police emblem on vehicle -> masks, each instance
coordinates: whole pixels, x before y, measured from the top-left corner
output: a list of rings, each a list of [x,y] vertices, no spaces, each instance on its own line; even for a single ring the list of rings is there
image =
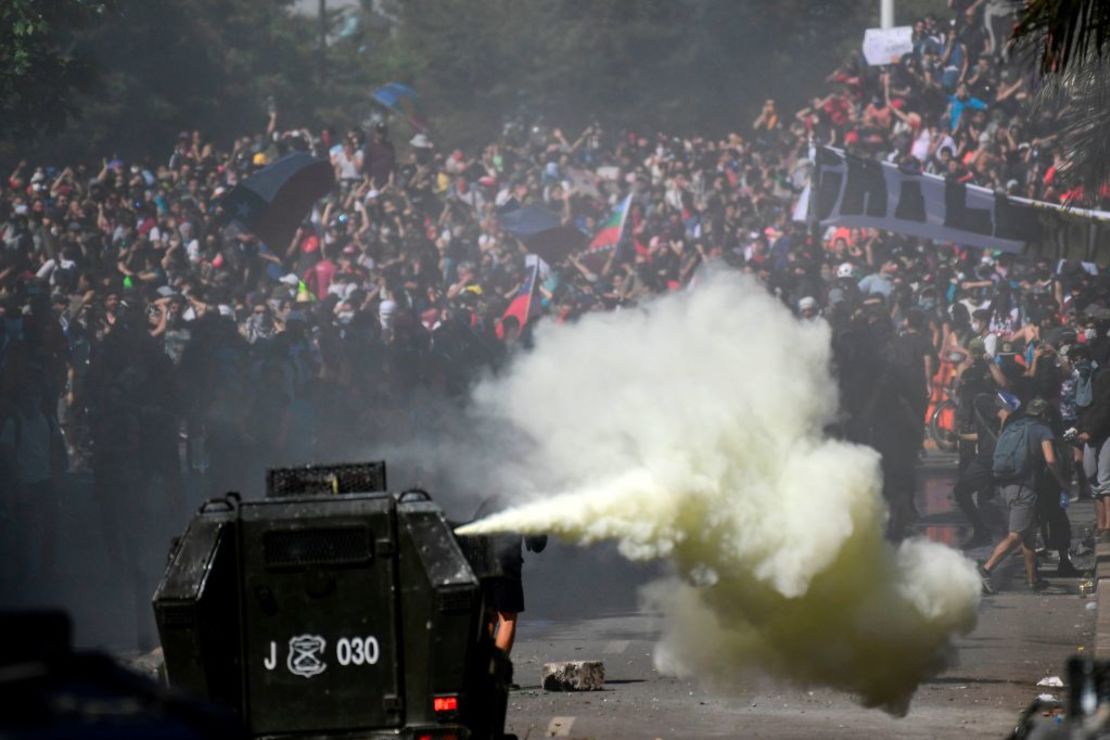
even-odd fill
[[[322,636],[306,634],[292,637],[289,642],[289,654],[287,660],[287,666],[290,672],[296,675],[309,678],[324,672],[327,666],[323,659],[326,643]]]

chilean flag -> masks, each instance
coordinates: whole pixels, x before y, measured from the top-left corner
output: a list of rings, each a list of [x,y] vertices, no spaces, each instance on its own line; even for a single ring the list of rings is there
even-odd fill
[[[616,246],[623,236],[625,225],[630,209],[632,197],[630,193],[613,212],[607,221],[597,233],[588,248],[588,252],[602,251]]]
[[[613,212],[591,242],[586,251],[585,259],[593,263],[605,260],[604,255],[611,250],[615,249],[623,237],[626,224],[630,210],[632,197],[630,193]]]
[[[263,168],[236,186],[220,198],[224,221],[233,221],[257,235],[263,242],[276,251],[284,250],[315,201],[327,194],[335,185],[334,171],[330,162],[302,152],[293,152]]]
[[[526,260],[527,272],[524,280],[510,304],[503,315],[501,323],[498,328],[499,338],[503,338],[505,320],[511,317],[516,319],[521,331],[526,326],[530,317],[532,302],[539,276],[541,260],[536,255],[527,255]]]

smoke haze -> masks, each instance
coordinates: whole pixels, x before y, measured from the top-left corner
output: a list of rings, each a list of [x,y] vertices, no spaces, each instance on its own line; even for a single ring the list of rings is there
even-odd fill
[[[629,560],[670,559],[680,579],[655,584],[644,592],[649,603],[664,612],[667,627],[655,653],[656,668],[665,673],[697,676],[723,688],[753,667],[791,681],[829,686],[857,695],[864,704],[902,715],[920,681],[945,669],[954,654],[951,637],[974,629],[980,586],[973,564],[949,548],[920,539],[893,545],[881,536],[885,515],[877,453],[871,449],[828,439],[822,431],[837,413],[836,386],[830,374],[830,335],[825,324],[801,324],[749,277],[720,273],[701,280],[695,290],[662,298],[638,310],[592,315],[573,326],[542,325],[534,352],[520,356],[506,376],[486,382],[475,392],[478,411],[536,442],[527,459],[513,462],[526,490],[541,491],[528,502],[460,530],[471,533],[500,531],[547,532],[581,545],[611,539]]]

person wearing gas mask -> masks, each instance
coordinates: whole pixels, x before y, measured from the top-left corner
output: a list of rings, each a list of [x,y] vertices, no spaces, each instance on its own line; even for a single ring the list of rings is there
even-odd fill
[[[1090,354],[1091,360],[1100,367],[1110,367],[1110,336],[1107,336],[1107,321],[1093,318],[1087,318],[1081,333],[1084,343]]]
[[[261,341],[272,339],[276,333],[277,329],[270,305],[264,301],[258,301],[253,307],[251,316],[247,320],[243,333],[248,342],[252,344]]]

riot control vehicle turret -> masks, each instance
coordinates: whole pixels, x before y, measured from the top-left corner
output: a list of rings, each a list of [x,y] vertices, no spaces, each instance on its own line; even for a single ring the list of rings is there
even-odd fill
[[[167,568],[153,599],[169,684],[236,711],[251,737],[326,737],[501,738],[512,664],[493,644],[481,580],[497,575],[495,560],[484,558],[481,541],[456,537],[441,508],[424,491],[386,493],[385,463],[271,469],[265,499],[244,501],[234,494],[205,503],[172,548]]]

